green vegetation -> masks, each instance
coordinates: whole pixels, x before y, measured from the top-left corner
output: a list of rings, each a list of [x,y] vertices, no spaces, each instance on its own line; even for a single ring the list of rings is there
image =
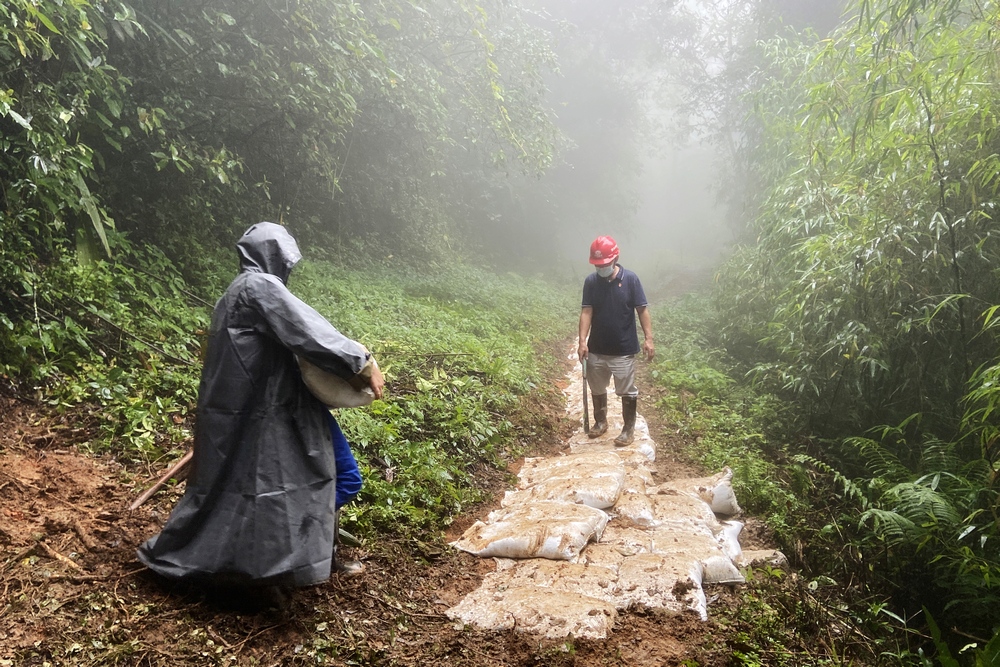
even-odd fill
[[[19,273],[18,282],[6,296],[18,307],[12,314],[0,313],[0,374],[12,377],[25,393],[33,394],[56,410],[78,412],[83,405],[101,433],[100,438],[88,446],[96,453],[113,448],[128,458],[150,459],[187,436],[182,424],[194,402],[199,373],[200,336],[207,327],[208,310],[202,300],[190,292],[170,261],[151,247],[137,248],[113,232],[108,238],[116,259],[82,264],[67,255],[50,264]],[[16,311],[27,312],[30,316],[16,319]]]
[[[0,294],[5,294],[33,271],[74,254],[82,264],[115,254],[108,234],[123,231],[133,243],[155,245],[205,297],[224,286],[231,240],[251,223],[266,219],[288,223],[301,242],[346,254],[356,253],[358,240],[381,256],[395,253],[416,260],[444,259],[456,250],[481,247],[469,223],[484,219],[498,207],[507,173],[540,174],[552,162],[558,135],[541,100],[543,74],[555,67],[547,33],[530,27],[520,6],[491,1],[472,6],[454,2],[411,3],[296,1],[287,3],[218,1],[210,3],[138,1],[14,0],[0,6],[0,234]],[[33,317],[20,303],[0,297],[2,310],[15,320]]]
[[[726,630],[735,665],[756,665],[903,664],[915,664],[922,638],[887,602],[880,537],[864,526],[865,495],[855,484],[818,459],[829,444],[804,436],[805,415],[794,402],[787,401],[748,380],[745,366],[724,350],[719,333],[722,313],[713,307],[706,294],[695,294],[654,311],[658,356],[652,375],[670,391],[658,404],[689,445],[688,449],[711,471],[727,466],[734,469],[734,489],[744,511],[763,520],[794,567],[794,574],[765,566],[754,570],[735,607],[721,612],[719,623]]]
[[[657,403],[667,418],[678,426],[678,433],[694,444],[693,451],[710,471],[728,466],[734,470],[734,489],[744,511],[761,518],[774,530],[781,547],[794,554],[809,527],[809,499],[806,492],[814,486],[810,477],[793,457],[805,451],[797,435],[801,427],[792,406],[741,381],[741,373],[735,361],[724,352],[717,334],[717,312],[697,293],[669,306],[653,309],[657,356],[652,373],[655,380],[671,391]]]
[[[996,212],[1000,170],[996,96],[1000,47],[994,30],[1000,11],[994,2],[859,0],[849,4],[849,20],[828,40],[792,35],[757,43],[745,98],[726,103],[746,110],[742,163],[749,166],[745,206],[756,214],[747,238],[718,274],[713,311],[694,315],[703,324],[687,328],[680,314],[674,325],[689,341],[661,367],[661,377],[675,389],[666,405],[700,436],[705,458],[713,467],[726,463],[738,469],[742,496],[751,510],[764,511],[785,547],[813,577],[820,572],[888,603],[877,615],[886,622],[931,636],[932,619],[939,623],[941,641],[956,648],[993,636],[1000,624],[1000,522],[998,518],[998,348],[996,306],[1000,301]]]

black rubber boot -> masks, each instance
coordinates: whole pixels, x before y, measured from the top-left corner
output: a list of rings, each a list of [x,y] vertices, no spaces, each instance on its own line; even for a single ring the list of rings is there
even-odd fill
[[[339,577],[348,578],[355,577],[365,572],[365,565],[359,561],[341,559],[338,554],[340,543],[340,535],[339,524],[340,510],[335,512],[334,540],[333,551],[333,567],[334,571]]]
[[[607,393],[600,395],[592,395],[594,410],[594,418],[595,422],[589,432],[589,438],[596,438],[604,434],[608,430],[607,417]]]
[[[637,397],[622,396],[622,411],[624,424],[622,432],[614,440],[615,445],[621,447],[629,445],[633,440],[637,406]]]

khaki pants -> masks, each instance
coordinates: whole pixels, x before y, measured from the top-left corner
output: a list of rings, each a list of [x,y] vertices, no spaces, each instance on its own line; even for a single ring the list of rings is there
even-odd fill
[[[590,352],[587,358],[587,380],[593,395],[602,395],[607,393],[608,386],[613,376],[615,385],[615,393],[619,396],[625,396],[638,397],[638,390],[635,384],[636,366],[636,360],[635,355],[621,356],[613,356],[601,355]]]

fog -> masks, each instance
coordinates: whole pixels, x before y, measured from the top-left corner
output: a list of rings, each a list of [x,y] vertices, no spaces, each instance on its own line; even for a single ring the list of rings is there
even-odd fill
[[[726,72],[727,62],[742,44],[789,30],[812,30],[822,36],[836,27],[844,4],[842,0],[765,0],[759,3],[694,0],[676,3],[652,3],[629,0],[614,4],[595,0],[538,0],[539,24],[556,34],[561,73],[550,81],[550,98],[560,129],[573,144],[563,149],[560,162],[543,179],[545,193],[524,196],[528,226],[551,231],[541,242],[553,244],[552,262],[574,277],[588,272],[587,255],[591,241],[598,235],[613,235],[622,250],[621,261],[650,283],[665,281],[680,272],[703,272],[720,264],[738,237],[737,227],[746,224],[739,209],[739,178],[734,178],[733,155],[704,128],[722,122],[710,112],[689,106],[702,94],[710,103],[729,93],[724,88],[727,75],[738,85],[744,84],[741,73]],[[698,80],[699,66],[705,74]]]
[[[697,271],[717,265],[734,239],[731,227],[727,225],[725,205],[720,204],[715,190],[719,156],[710,147],[696,145],[666,147],[661,156],[650,157],[643,165],[643,172],[639,180],[639,206],[631,226],[619,233],[621,245],[635,270],[656,275],[681,271]]]

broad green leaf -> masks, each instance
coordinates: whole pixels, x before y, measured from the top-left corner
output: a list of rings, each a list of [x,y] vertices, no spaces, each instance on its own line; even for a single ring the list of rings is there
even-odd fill
[[[91,220],[94,230],[101,242],[107,256],[111,257],[111,252],[104,229],[104,224],[96,204],[87,186],[79,172],[73,171],[71,174],[71,178],[79,193],[80,197],[80,201]]]
[[[12,118],[20,125],[27,130],[31,130],[32,128],[29,121],[22,116],[18,113],[11,109],[7,109],[6,114]]]

